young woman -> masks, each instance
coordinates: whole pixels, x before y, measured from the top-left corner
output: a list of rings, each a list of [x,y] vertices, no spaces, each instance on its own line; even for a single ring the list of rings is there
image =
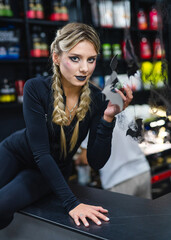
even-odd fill
[[[23,112],[26,126],[26,128],[14,133],[3,141],[0,145],[0,227],[3,228],[12,221],[14,213],[39,199],[51,191],[61,200],[63,206],[71,217],[72,217],[77,225],[80,225],[80,219],[85,226],[89,226],[87,217],[93,220],[96,224],[101,225],[100,219],[107,221],[110,220],[103,214],[108,212],[101,207],[88,205],[80,202],[72,192],[67,183],[71,168],[71,159],[86,136],[88,131],[90,131],[88,145],[88,159],[90,166],[95,169],[99,169],[104,166],[110,155],[111,149],[111,140],[113,128],[115,124],[115,115],[120,112],[119,106],[104,102],[104,97],[99,89],[88,82],[95,68],[97,55],[99,54],[100,42],[97,34],[92,27],[81,23],[70,23],[57,32],[57,36],[51,45],[51,49],[53,64],[53,77],[40,77],[28,80],[25,85],[24,90]],[[132,99],[132,92],[129,87],[125,87],[125,95],[120,91],[118,91],[123,99],[125,109]]]

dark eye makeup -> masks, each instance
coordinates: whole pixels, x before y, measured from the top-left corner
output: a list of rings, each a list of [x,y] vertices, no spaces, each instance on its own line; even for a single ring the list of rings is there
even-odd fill
[[[81,59],[79,57],[75,56],[70,56],[69,59],[74,62],[77,62]],[[90,63],[93,63],[96,59],[96,57],[90,57],[90,59],[89,57],[87,61]]]
[[[79,58],[75,56],[70,56],[72,57],[69,57],[71,61],[76,62],[78,62]]]

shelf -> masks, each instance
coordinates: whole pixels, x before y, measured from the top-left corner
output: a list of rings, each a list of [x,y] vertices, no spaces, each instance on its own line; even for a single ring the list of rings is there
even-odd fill
[[[151,3],[156,3],[156,0],[138,0],[139,3],[142,3],[140,2],[144,3],[153,4]],[[160,1],[162,4],[163,0],[157,0],[158,4]]]
[[[133,27],[131,27],[130,30],[133,31],[144,33],[155,33],[155,34],[160,30],[149,30],[151,29],[141,30],[140,29]]]
[[[48,20],[50,21],[46,20],[32,19],[26,19],[26,21],[30,24],[37,24],[41,25],[56,26],[62,26],[66,24],[67,23],[69,22],[67,21],[52,21]]]
[[[28,60],[26,59],[0,59],[0,63],[5,63],[3,64],[10,63],[17,63],[15,64],[22,63],[28,63]]]
[[[97,27],[94,26],[94,28],[98,31],[104,31],[102,30],[107,31],[124,31],[125,29],[126,28],[121,28],[111,27],[107,27],[97,26],[99,27],[95,26]]]
[[[4,17],[0,17],[0,22],[11,23],[24,23],[24,19],[18,18],[10,18]]]
[[[24,106],[20,103],[16,102],[12,102],[10,103],[0,103],[0,108],[1,110],[5,109],[3,110],[12,109],[21,109],[22,111],[22,106]]]
[[[106,27],[99,26],[97,27],[93,27],[98,31],[103,31],[101,30],[108,31],[125,31],[126,29],[127,28],[123,28],[109,27],[110,28]],[[135,27],[132,27],[128,28],[128,30],[137,32],[148,33],[156,33],[160,30],[152,30],[148,29],[144,30],[141,30]]]
[[[52,60],[51,59],[50,57],[46,58],[30,58],[30,61],[34,63],[48,63]]]

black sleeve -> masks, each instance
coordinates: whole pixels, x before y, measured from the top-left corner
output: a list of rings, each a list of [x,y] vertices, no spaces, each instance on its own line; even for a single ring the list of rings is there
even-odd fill
[[[111,153],[111,144],[113,129],[115,125],[115,117],[114,120],[110,123],[108,122],[103,119],[104,110],[105,110],[107,106],[107,102],[104,101],[103,95],[99,94],[96,98],[96,104],[93,116],[91,120],[90,127],[90,128],[87,151],[87,158],[90,165],[93,169],[98,170],[103,167],[109,158]]]
[[[63,176],[57,164],[51,155],[50,150],[48,132],[46,124],[45,113],[43,106],[42,100],[40,96],[47,96],[46,92],[41,86],[41,82],[39,82],[40,86],[38,89],[35,85],[35,80],[32,79],[27,81],[24,87],[23,113],[26,125],[26,129],[29,144],[33,153],[34,159],[43,176],[44,176],[47,181],[55,194],[60,198],[64,207],[68,212],[79,204],[79,202],[74,195],[70,189]]]

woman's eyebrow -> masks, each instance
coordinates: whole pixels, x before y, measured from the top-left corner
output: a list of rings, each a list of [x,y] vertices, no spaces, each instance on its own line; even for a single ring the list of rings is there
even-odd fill
[[[77,57],[82,57],[82,55],[75,53],[70,53],[70,55],[79,56]],[[87,57],[89,58],[98,57],[96,56],[98,55],[94,55],[92,56]]]

